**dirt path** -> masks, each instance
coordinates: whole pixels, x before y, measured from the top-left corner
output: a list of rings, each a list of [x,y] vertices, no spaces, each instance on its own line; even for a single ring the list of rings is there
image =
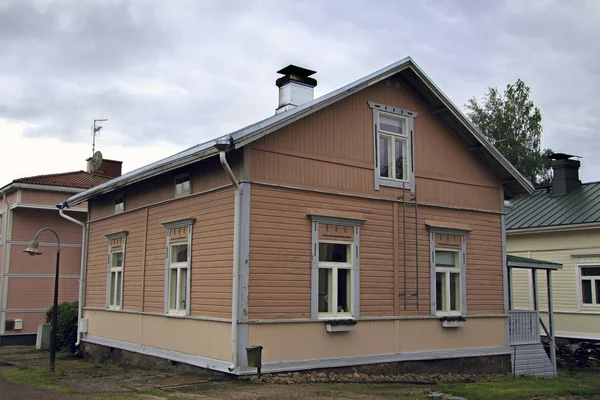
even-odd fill
[[[85,398],[72,395],[67,395],[48,390],[35,389],[22,385],[10,383],[6,382],[4,379],[0,378],[0,399],[21,400],[86,400]]]

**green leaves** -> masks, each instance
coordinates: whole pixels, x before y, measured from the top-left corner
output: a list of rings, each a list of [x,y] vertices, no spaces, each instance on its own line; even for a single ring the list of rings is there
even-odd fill
[[[544,186],[551,183],[551,175],[550,160],[546,157],[553,152],[549,149],[542,150],[541,146],[542,124],[541,126],[542,116],[540,111],[529,98],[530,88],[520,79],[513,84],[508,85],[502,95],[497,88],[489,88],[489,92],[485,95],[480,105],[475,97],[466,102],[467,114],[475,124],[486,136],[524,176],[538,186]]]

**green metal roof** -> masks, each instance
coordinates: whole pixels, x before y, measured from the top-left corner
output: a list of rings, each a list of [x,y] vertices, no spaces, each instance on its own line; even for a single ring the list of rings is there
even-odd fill
[[[542,269],[549,269],[553,270],[562,269],[562,264],[529,258],[512,255],[507,255],[507,266],[510,268],[519,268]]]
[[[600,182],[584,183],[578,188],[563,196],[553,196],[550,187],[538,190],[531,196],[518,198],[513,201],[513,209],[506,215],[506,228],[509,230],[583,224],[600,222]]]

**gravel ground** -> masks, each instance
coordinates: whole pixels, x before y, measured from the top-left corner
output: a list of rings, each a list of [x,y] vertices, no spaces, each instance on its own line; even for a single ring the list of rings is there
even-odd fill
[[[0,399],[21,400],[85,400],[85,398],[72,395],[67,395],[48,390],[35,389],[22,385],[9,383],[0,378]]]

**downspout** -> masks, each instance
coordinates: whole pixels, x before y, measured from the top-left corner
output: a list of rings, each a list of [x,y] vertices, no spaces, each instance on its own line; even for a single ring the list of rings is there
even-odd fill
[[[232,373],[238,366],[238,330],[239,308],[238,296],[239,286],[239,256],[240,228],[239,230],[241,194],[239,184],[227,161],[225,149],[217,147],[219,151],[219,156],[221,164],[229,177],[235,189],[234,206],[234,213],[233,264],[232,310],[231,343],[231,355],[232,363],[228,368]]]
[[[88,230],[86,224],[64,213],[64,205],[59,203],[55,206],[59,209],[59,215],[63,218],[80,226],[83,228],[82,237],[82,243],[81,262],[80,271],[79,290],[78,313],[78,320],[77,339],[75,345],[78,346],[81,341],[81,322],[83,315],[83,303],[85,275],[86,270],[85,263],[87,256],[87,250]]]
[[[8,250],[7,241],[9,218],[9,208],[10,206],[6,196],[6,192],[3,192],[3,198],[6,208],[5,214],[3,219],[4,227],[0,227],[0,229],[3,229],[3,241],[2,264],[0,270],[0,324],[2,321],[2,309],[5,308],[5,304],[3,303],[4,297],[4,288],[5,284],[4,280],[5,278],[4,273],[6,266]],[[3,326],[0,331],[4,331]]]

